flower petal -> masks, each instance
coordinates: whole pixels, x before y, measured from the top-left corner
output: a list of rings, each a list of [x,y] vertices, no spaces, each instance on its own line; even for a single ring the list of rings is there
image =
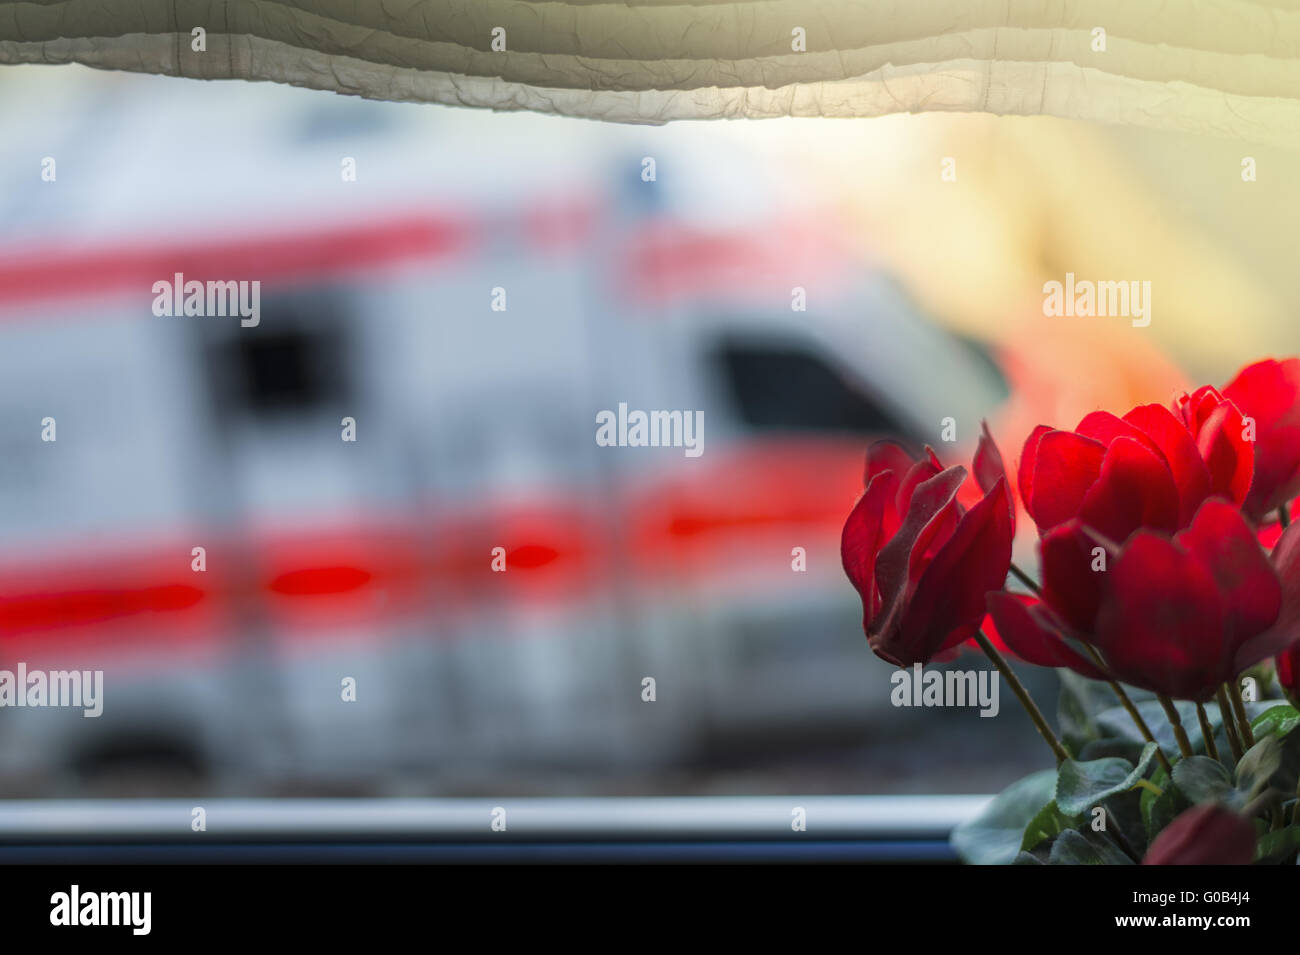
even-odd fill
[[[926,456],[912,465],[905,471],[899,471],[900,482],[895,505],[898,513],[903,516],[908,512],[913,494],[918,486],[944,470],[933,450],[926,446]]]
[[[1265,359],[1244,367],[1222,391],[1223,396],[1232,401],[1246,413],[1268,422],[1295,413],[1295,404],[1300,398],[1300,358],[1291,358],[1284,361]]]
[[[1188,429],[1195,435],[1199,433],[1209,415],[1226,400],[1215,387],[1206,385],[1199,388],[1190,395],[1184,394],[1178,399],[1177,410]]]
[[[918,661],[913,658],[913,648],[902,643],[904,636],[899,630],[900,622],[920,574],[932,555],[930,544],[956,526],[959,506],[955,497],[967,474],[965,467],[955,466],[920,484],[912,495],[909,508],[897,532],[880,550],[875,562],[875,582],[882,601],[866,631],[872,648],[882,658],[901,665]]]
[[[1053,430],[1042,435],[1036,450],[1030,496],[1026,501],[1027,508],[1042,532],[1077,515],[1087,493],[1100,474],[1106,448],[1099,442],[1067,431]]]
[[[955,530],[924,569],[912,595],[900,612],[888,620],[873,648],[877,653],[902,665],[928,661],[936,652],[969,638],[984,618],[988,592],[1003,588],[1011,559],[1012,541],[1010,493],[1004,478],[962,517]]]
[[[863,627],[868,628],[880,608],[881,600],[875,582],[875,564],[880,549],[886,539],[884,526],[886,509],[891,508],[898,481],[894,472],[886,471],[876,475],[860,497],[847,519],[841,535],[841,554],[843,567],[850,581],[858,592],[863,604]]]
[[[1150,528],[1172,532],[1178,528],[1179,502],[1178,491],[1169,468],[1159,454],[1138,441],[1127,437],[1121,437],[1114,440],[1106,450],[1100,474],[1086,495],[1078,512],[1080,519],[1110,539],[1122,543],[1138,528]]]
[[[1158,450],[1149,438],[1138,428],[1126,420],[1105,411],[1097,411],[1086,415],[1075,429],[1076,433],[1100,442],[1108,447],[1116,438],[1125,437],[1133,439],[1145,444],[1152,450]]]
[[[1092,679],[1105,679],[1105,674],[1066,643],[1062,629],[1056,625],[1047,609],[1032,598],[1024,598],[1000,591],[988,594],[988,609],[997,629],[997,634],[1014,655],[1031,664],[1054,668],[1065,667]]]
[[[1212,803],[1203,803],[1186,810],[1175,818],[1153,840],[1142,861],[1142,865],[1249,865],[1254,861],[1257,834],[1249,819],[1223,806]]]
[[[1034,428],[1023,446],[1020,461],[1018,467],[1017,484],[1021,501],[1027,511],[1032,496],[1033,480],[1033,475],[1036,463],[1038,447],[1042,437],[1053,429],[1045,425],[1039,425]]]
[[[864,488],[870,484],[872,478],[885,471],[894,471],[900,479],[912,468],[916,459],[898,442],[891,440],[880,440],[874,442],[868,447],[864,471]]]
[[[1292,358],[1281,362],[1271,359],[1254,363],[1241,370],[1222,393],[1244,413],[1255,420],[1256,431],[1254,479],[1246,503],[1247,512],[1258,519],[1300,494],[1300,359]]]
[[[1255,451],[1255,475],[1244,507],[1247,512],[1261,520],[1300,495],[1300,425],[1276,426],[1258,438]]]
[[[1245,438],[1245,425],[1240,412],[1230,403],[1225,402],[1217,407],[1205,420],[1198,434],[1197,441],[1198,451],[1205,462],[1211,476],[1211,493],[1220,494],[1239,506],[1246,500],[1253,479],[1254,451],[1252,443]]]
[[[1292,702],[1300,701],[1300,640],[1296,640],[1282,650],[1276,657],[1275,665],[1277,677],[1279,684]]]
[[[1146,530],[1134,534],[1110,570],[1110,580],[1098,612],[1094,643],[1101,650],[1112,672],[1123,682],[1182,699],[1204,701],[1212,697],[1218,685],[1230,676],[1224,665],[1224,615],[1214,578],[1202,562],[1169,540]]]
[[[1175,542],[1203,564],[1214,578],[1225,609],[1225,650],[1228,667],[1241,644],[1267,630],[1277,621],[1282,601],[1282,590],[1278,576],[1251,529],[1237,509],[1221,499],[1211,498],[1204,503],[1188,528],[1175,536]],[[1272,654],[1264,654],[1252,663]]]
[[[976,482],[981,491],[988,495],[1000,480],[1006,481],[1007,476],[1005,466],[1000,451],[989,430],[987,421],[981,421],[982,431],[973,461],[973,469]],[[1008,498],[1011,514],[1013,534],[1015,527],[1015,504],[1008,492]]]
[[[1127,413],[1123,420],[1136,427],[1160,450],[1172,474],[1179,496],[1179,526],[1183,527],[1190,523],[1200,505],[1210,492],[1210,476],[1208,468],[1198,452],[1196,443],[1188,429],[1164,405],[1148,404],[1136,408]]]
[[[1261,660],[1279,653],[1300,640],[1300,522],[1292,524],[1283,534],[1269,556],[1278,576],[1282,591],[1281,608],[1276,621],[1269,630],[1244,642],[1238,649],[1234,664],[1237,672]]]
[[[986,494],[990,493],[998,480],[1006,478],[1006,470],[1000,451],[991,435],[986,421],[981,421],[981,433],[973,462],[973,470],[976,481],[981,490]]]
[[[1106,568],[1112,558],[1108,552],[1100,570],[1094,570],[1096,563],[1095,548],[1109,549],[1103,541],[1076,519],[1057,526],[1040,539],[1040,554],[1043,582],[1043,598],[1062,618],[1073,629],[1083,633],[1091,633],[1102,597]]]

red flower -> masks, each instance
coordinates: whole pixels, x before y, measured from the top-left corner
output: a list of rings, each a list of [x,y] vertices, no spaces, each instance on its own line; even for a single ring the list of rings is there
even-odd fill
[[[999,453],[985,430],[976,459],[975,474],[984,496],[967,511],[956,499],[967,473],[960,465],[943,469],[932,449],[918,462],[894,442],[878,442],[868,450],[865,480],[866,488],[845,523],[841,541],[843,568],[863,601],[863,626],[873,651],[883,659],[900,666],[929,662],[935,655],[970,638],[983,620],[987,592],[1002,589],[1010,566],[1014,511]]]
[[[1283,606],[1278,623],[1273,629],[1271,650],[1277,653],[1275,661],[1279,683],[1292,701],[1300,705],[1300,523],[1293,523],[1284,533],[1273,550],[1272,558],[1282,578],[1284,591]]]
[[[1024,504],[1042,534],[1075,519],[1114,545],[1120,545],[1134,532],[1143,528],[1171,533],[1188,525],[1207,496],[1218,493],[1238,502],[1245,497],[1252,468],[1253,448],[1229,422],[1236,409],[1224,401],[1221,412],[1210,406],[1211,399],[1205,395],[1196,406],[1204,441],[1192,437],[1197,433],[1162,405],[1138,406],[1122,418],[1100,411],[1087,415],[1073,432],[1038,426],[1025,444],[1019,470],[1019,486]]]
[[[1007,594],[992,594],[988,603],[999,634],[1014,653],[1029,662],[1047,666],[1066,666],[1094,679],[1103,673],[1066,640],[1084,640],[1099,651],[1110,674],[1127,683],[1178,698],[1204,701],[1211,698],[1220,684],[1289,643],[1295,622],[1283,614],[1282,586],[1276,571],[1238,510],[1223,499],[1212,498],[1202,503],[1189,527],[1171,537],[1141,528],[1119,547],[1076,518],[1057,525],[1040,538],[1043,600],[1026,605]],[[1300,560],[1285,566],[1286,572],[1300,585]]]
[[[1270,513],[1300,494],[1300,358],[1292,358],[1282,362],[1270,359],[1247,366],[1223,390],[1223,396],[1235,404],[1242,414],[1253,419],[1255,432],[1254,476],[1244,508],[1256,520],[1265,519]]]
[[[1152,842],[1142,861],[1142,865],[1250,865],[1255,855],[1256,834],[1250,820],[1222,806],[1207,803],[1188,809],[1175,818]]]
[[[1212,491],[1240,505],[1245,502],[1252,483],[1254,471],[1254,445],[1240,409],[1212,386],[1203,386],[1190,395],[1184,394],[1176,401],[1177,409],[1186,427],[1196,440],[1197,448],[1211,475]]]
[[[1279,683],[1293,703],[1300,704],[1300,642],[1295,642],[1275,658],[1276,670]]]

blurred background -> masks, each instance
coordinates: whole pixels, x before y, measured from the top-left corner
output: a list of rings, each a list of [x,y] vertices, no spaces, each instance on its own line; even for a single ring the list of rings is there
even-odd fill
[[[369,101],[263,84],[193,81],[61,67],[6,67],[0,92],[0,668],[104,669],[104,716],[85,720],[79,710],[0,709],[0,796],[934,793],[992,791],[1044,763],[1047,754],[1007,691],[996,720],[969,709],[894,709],[888,668],[870,654],[839,558],[839,528],[861,489],[863,450],[877,436],[935,445],[945,464],[966,463],[984,417],[1012,467],[1033,424],[1072,426],[1088,411],[1169,399],[1188,384],[1223,383],[1249,360],[1298,351],[1290,226],[1300,212],[1294,157],[1217,140],[1028,118],[933,114],[872,119],[682,123],[655,128]],[[1044,317],[1042,283],[1070,271],[1082,279],[1151,281],[1152,320]],[[154,316],[152,284],[178,273],[189,279],[261,281],[261,320]],[[704,450],[597,447],[596,414],[628,408],[702,411]],[[1051,708],[1055,677],[1036,672],[1034,686]],[[57,420],[57,441],[41,441],[43,418]],[[947,665],[985,668],[983,657],[967,654]],[[340,440],[345,416],[356,420],[356,442]],[[1243,157],[1254,158],[1258,181],[1242,181]],[[507,571],[491,571],[493,548],[505,550]],[[1019,559],[1034,562],[1023,520]],[[940,440],[948,416],[959,440]]]

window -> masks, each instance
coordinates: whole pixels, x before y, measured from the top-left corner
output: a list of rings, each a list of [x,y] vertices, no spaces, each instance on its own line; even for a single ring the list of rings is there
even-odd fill
[[[244,413],[256,418],[309,415],[327,410],[345,402],[349,393],[343,326],[336,308],[313,295],[268,300],[259,325],[248,329],[230,325],[208,343],[209,363],[218,408],[229,414]]]
[[[713,356],[739,420],[753,429],[827,432],[904,433],[905,429],[894,415],[850,384],[839,372],[807,349],[795,344],[726,341],[717,347]]]

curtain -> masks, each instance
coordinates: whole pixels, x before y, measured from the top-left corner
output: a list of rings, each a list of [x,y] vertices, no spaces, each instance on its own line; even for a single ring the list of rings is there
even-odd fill
[[[1061,117],[1227,136],[1260,143],[1300,146],[1300,0],[699,0],[566,0],[0,0],[0,63],[67,63],[195,78],[271,81],[380,99],[539,111],[618,122],[661,123],[669,120],[792,116],[867,117],[906,111],[952,110]]]

